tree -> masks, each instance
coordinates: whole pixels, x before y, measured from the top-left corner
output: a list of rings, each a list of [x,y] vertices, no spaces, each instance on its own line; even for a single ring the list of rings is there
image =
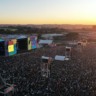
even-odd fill
[[[66,37],[67,40],[77,40],[79,38],[79,34],[74,32],[71,32],[67,34]]]

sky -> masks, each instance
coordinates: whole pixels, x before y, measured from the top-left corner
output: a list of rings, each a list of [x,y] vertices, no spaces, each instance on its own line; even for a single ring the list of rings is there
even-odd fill
[[[92,25],[96,24],[96,0],[0,0],[0,24],[81,24]]]

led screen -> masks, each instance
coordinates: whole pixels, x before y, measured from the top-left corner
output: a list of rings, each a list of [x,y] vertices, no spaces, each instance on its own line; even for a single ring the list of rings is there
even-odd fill
[[[37,37],[36,36],[32,36],[31,38],[32,44],[32,49],[35,49],[37,46]]]
[[[17,40],[17,44],[18,52],[27,51],[28,49],[28,42],[27,38],[22,38]]]
[[[14,50],[14,45],[9,45],[8,48],[8,52],[13,52]]]
[[[0,43],[0,56],[4,56],[5,54],[5,42],[3,41],[1,42]]]

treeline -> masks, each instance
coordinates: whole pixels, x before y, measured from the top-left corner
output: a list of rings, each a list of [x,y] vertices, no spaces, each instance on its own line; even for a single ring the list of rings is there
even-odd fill
[[[79,39],[79,33],[71,32],[67,34],[66,37],[67,40],[75,40]]]
[[[54,37],[54,40],[57,41],[72,40],[79,40],[80,36],[79,33],[73,32],[68,32],[66,35]]]
[[[1,28],[0,30],[0,34],[43,34],[46,33],[44,34],[49,33],[58,33],[67,32],[68,30],[56,28],[37,28],[31,27],[17,26],[10,26],[6,28]]]
[[[67,32],[69,33],[65,36],[60,37],[62,36],[60,36],[54,37],[55,42],[56,41],[61,40],[59,41],[70,40],[77,40],[79,37],[79,33],[74,32],[70,32],[69,30],[57,28],[37,28],[33,27],[21,26],[10,26],[6,27],[0,28],[0,34],[31,34],[29,35],[33,34],[37,34],[39,39],[40,39],[42,34],[56,33],[62,33]]]

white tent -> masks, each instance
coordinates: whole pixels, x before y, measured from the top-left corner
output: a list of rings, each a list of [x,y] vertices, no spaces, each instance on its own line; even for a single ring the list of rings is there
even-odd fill
[[[39,44],[52,44],[53,42],[53,40],[41,40],[40,39]]]
[[[66,46],[66,49],[71,49],[71,47]]]
[[[67,43],[70,45],[77,45],[77,42],[75,41],[71,41]]]
[[[40,58],[45,59],[49,59],[50,57],[43,56]]]
[[[68,61],[70,59],[66,57],[65,60]]]
[[[55,60],[64,61],[65,60],[65,56],[61,56],[57,55],[55,56]]]

